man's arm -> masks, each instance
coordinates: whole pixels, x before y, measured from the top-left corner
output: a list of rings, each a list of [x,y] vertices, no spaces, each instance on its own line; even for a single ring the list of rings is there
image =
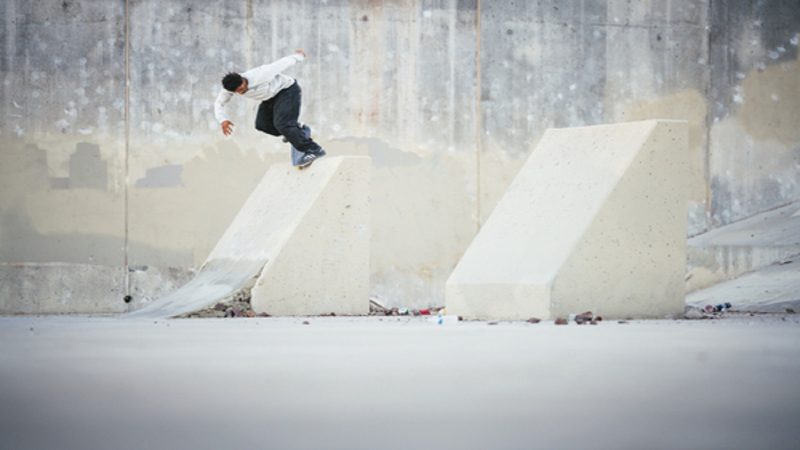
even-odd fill
[[[222,88],[216,99],[214,105],[214,111],[216,119],[221,125],[223,133],[226,136],[232,133],[232,123],[228,118],[226,105],[233,96],[233,93]]]
[[[305,53],[302,49],[298,49],[293,54],[280,59],[270,64],[266,64],[248,71],[241,76],[248,79],[250,85],[260,84],[262,82],[270,80],[298,62],[302,62],[306,57]]]

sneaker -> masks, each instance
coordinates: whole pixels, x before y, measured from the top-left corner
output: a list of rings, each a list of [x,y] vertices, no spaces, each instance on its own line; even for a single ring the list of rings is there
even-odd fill
[[[314,153],[306,153],[300,160],[299,165],[298,163],[297,167],[302,168],[308,167],[315,159],[317,159],[318,155]]]

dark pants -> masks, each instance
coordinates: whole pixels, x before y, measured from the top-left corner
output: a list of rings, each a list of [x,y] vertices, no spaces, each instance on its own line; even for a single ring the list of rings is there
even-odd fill
[[[317,153],[321,147],[311,139],[306,137],[298,122],[301,105],[302,92],[299,85],[296,81],[293,85],[282,90],[272,98],[263,102],[259,106],[255,124],[256,129],[274,136],[283,136],[297,149],[306,153]]]

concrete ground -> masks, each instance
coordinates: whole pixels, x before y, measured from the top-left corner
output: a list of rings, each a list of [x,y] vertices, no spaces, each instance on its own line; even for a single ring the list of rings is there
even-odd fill
[[[437,325],[420,318],[358,317],[165,320],[125,320],[108,317],[0,317],[0,449],[102,449],[409,448],[751,448],[796,448],[800,438],[800,315],[727,315],[720,320],[603,322],[598,325],[465,322]]]

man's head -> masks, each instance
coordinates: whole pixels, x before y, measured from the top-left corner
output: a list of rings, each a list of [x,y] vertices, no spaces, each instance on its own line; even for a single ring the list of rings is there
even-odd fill
[[[222,84],[224,88],[228,91],[243,94],[247,91],[248,87],[247,79],[243,78],[240,74],[231,72],[225,75],[222,80]]]

